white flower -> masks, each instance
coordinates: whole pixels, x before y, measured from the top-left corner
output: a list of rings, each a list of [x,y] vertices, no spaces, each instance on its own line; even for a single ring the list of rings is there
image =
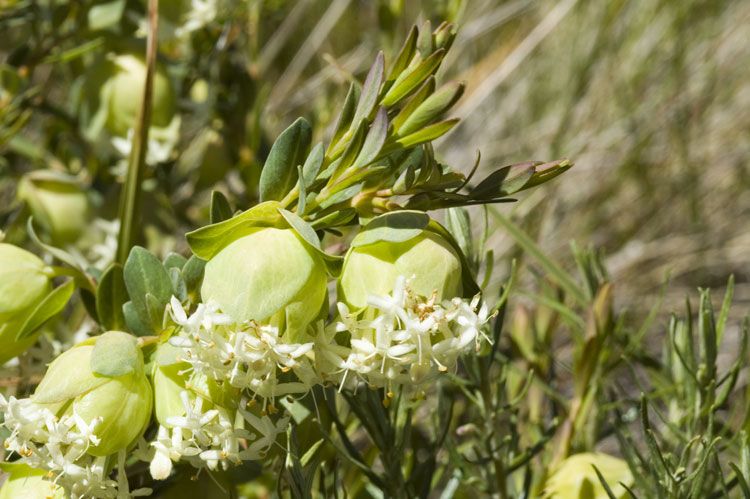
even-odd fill
[[[275,326],[261,325],[254,322],[236,323],[226,314],[222,313],[213,302],[199,304],[192,314],[188,313],[176,297],[170,300],[169,313],[175,324],[179,326],[180,331],[170,339],[170,344],[184,350],[181,359],[190,364],[193,371],[220,382],[228,382],[231,386],[242,389],[248,389],[265,401],[276,396],[307,392],[313,384],[319,381],[311,363],[311,353],[315,343],[288,343]],[[279,374],[293,370],[300,382],[280,382]]]
[[[348,372],[353,372],[370,385],[389,388],[394,384],[415,385],[424,382],[439,372],[444,372],[454,367],[459,356],[467,352],[472,345],[478,350],[482,340],[490,341],[484,330],[489,319],[486,304],[480,304],[479,294],[470,301],[459,298],[436,303],[435,297],[421,297],[412,292],[407,279],[398,277],[390,296],[369,296],[367,302],[370,308],[376,311],[376,316],[370,320],[361,320],[342,303],[338,303],[339,321],[324,334],[319,333],[316,342],[316,354],[323,360],[323,378],[328,379],[340,375],[339,383],[341,388],[352,381],[348,376]],[[337,344],[333,338],[335,333],[347,331],[351,334],[349,349]]]
[[[181,396],[186,412],[186,416],[168,418],[167,423],[172,429],[160,425],[156,440],[150,444],[156,449],[150,464],[150,471],[153,478],[159,480],[165,479],[170,475],[172,468],[172,461],[186,461],[196,468],[225,469],[234,464],[239,464],[245,460],[256,460],[264,457],[267,450],[285,429],[289,418],[282,418],[275,423],[268,416],[258,417],[241,408],[239,411],[242,417],[253,429],[248,430],[236,424],[236,419],[233,413],[225,409],[211,409],[204,412],[203,407],[204,403],[200,396],[195,396],[193,401],[188,391],[182,391]],[[246,405],[248,400],[243,400],[241,405]],[[246,446],[244,442],[253,442]]]
[[[21,461],[36,469],[48,470],[55,479],[56,484],[61,486],[73,497],[89,497],[109,499],[151,494],[149,489],[141,489],[129,492],[124,467],[125,452],[121,453],[118,475],[118,480],[113,480],[109,475],[105,457],[95,457],[87,453],[90,446],[99,444],[99,440],[94,433],[95,428],[104,422],[99,417],[87,424],[76,412],[58,417],[46,407],[38,404],[27,398],[17,399],[11,396],[8,400],[0,394],[0,411],[4,416],[3,425],[11,432],[5,442],[5,446],[8,451],[19,455]]]

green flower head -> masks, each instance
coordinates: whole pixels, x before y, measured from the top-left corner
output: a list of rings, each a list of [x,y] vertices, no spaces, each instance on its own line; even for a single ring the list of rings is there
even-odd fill
[[[319,315],[326,301],[327,285],[326,267],[322,257],[293,230],[289,228],[262,227],[252,229],[249,233],[225,246],[206,265],[201,294],[204,302],[215,301],[222,311],[228,314],[237,322],[253,320],[278,326],[282,330],[297,332],[302,330]]]
[[[138,116],[142,99],[146,70],[145,62],[140,56],[125,54],[114,58],[111,75],[108,83],[111,87],[111,93],[108,105],[108,111],[107,128],[115,135],[126,136],[129,130],[133,128]],[[173,87],[163,67],[157,66],[153,82],[153,103],[151,125],[157,127],[167,127],[175,114],[175,97]]]
[[[33,254],[16,246],[5,243],[0,243],[0,321],[4,322],[17,318],[36,306],[43,297],[51,291],[51,280],[46,271],[47,267],[42,260]]]
[[[35,469],[26,464],[17,462],[13,463],[4,462],[0,464],[0,468],[6,475],[5,481],[0,489],[0,499],[16,499],[20,498],[33,499],[64,499],[66,495],[63,488],[56,485],[50,480],[48,480],[48,473],[43,470]]]
[[[52,362],[32,398],[35,403],[48,407],[59,416],[65,414],[76,414],[87,424],[92,426],[99,443],[89,448],[88,452],[95,456],[107,456],[130,447],[143,432],[150,420],[153,396],[151,386],[144,372],[143,358],[139,348],[135,347],[134,338],[127,333],[112,331],[86,341],[65,352]],[[133,360],[128,371],[120,375],[103,375],[93,370],[95,345],[104,338],[108,341],[119,340],[120,344],[133,341]]]
[[[27,204],[35,221],[47,231],[55,242],[64,244],[75,242],[85,230],[88,224],[90,211],[89,200],[84,190],[75,178],[57,172],[47,171],[36,171],[27,175],[19,182],[18,197]]]
[[[551,499],[605,499],[609,497],[592,465],[596,466],[616,497],[621,498],[629,497],[627,491],[623,485],[629,487],[633,486],[634,479],[627,463],[620,459],[601,453],[581,453],[566,458],[554,471],[546,481],[543,497]]]
[[[450,239],[449,234],[423,214],[405,212],[391,214],[374,220],[355,238],[346,256],[338,285],[338,299],[354,310],[366,308],[369,295],[389,295],[398,277],[402,276],[410,280],[410,288],[420,296],[430,297],[434,294],[438,300],[460,296],[467,291],[464,287],[464,266],[460,252]]]

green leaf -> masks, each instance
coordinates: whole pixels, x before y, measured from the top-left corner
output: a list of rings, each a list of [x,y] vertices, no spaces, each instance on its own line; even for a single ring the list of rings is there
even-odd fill
[[[419,89],[408,101],[394,118],[392,122],[395,131],[399,131],[405,122],[430,95],[434,92],[436,85],[436,79],[431,75],[422,85]]]
[[[385,84],[389,87],[401,74],[409,65],[413,58],[416,50],[416,46],[419,32],[415,24],[413,25],[393,64]]]
[[[225,195],[219,191],[213,191],[211,196],[210,213],[210,220],[212,224],[221,222],[232,218],[233,213],[229,202]]]
[[[322,210],[350,199],[359,193],[362,189],[364,184],[360,182],[338,191],[323,200],[319,205]]]
[[[416,132],[439,117],[454,105],[462,95],[464,90],[464,84],[454,82],[444,86],[421,103],[409,116],[398,130],[399,135],[407,135]]]
[[[206,226],[186,234],[187,241],[194,254],[204,260],[209,260],[222,249],[232,242],[260,227],[277,227],[283,220],[277,209],[282,206],[277,201],[268,201],[259,204],[229,219],[222,222]]]
[[[428,226],[430,219],[426,213],[418,211],[397,211],[378,216],[365,226],[361,232],[354,238],[351,244],[352,247],[360,247],[382,241],[393,242],[395,243],[407,241],[419,235]]]
[[[384,56],[382,51],[380,51],[367,76],[363,86],[359,101],[351,123],[357,123],[363,119],[367,120],[376,106],[380,90],[384,75]]]
[[[298,200],[296,208],[296,212],[300,215],[304,215],[306,209],[307,197],[307,184],[305,183],[305,179],[303,171],[303,167],[301,164],[298,168],[298,182],[297,186],[298,194]]]
[[[401,73],[392,86],[381,101],[381,105],[389,107],[396,104],[417,88],[430,76],[437,70],[445,55],[446,51],[442,48],[433,53],[427,58],[417,65]]]
[[[447,228],[451,233],[464,254],[470,258],[473,254],[473,240],[469,215],[467,210],[461,206],[457,208],[451,208],[446,211],[446,222]]]
[[[125,303],[122,308],[123,314],[128,330],[139,336],[147,336],[153,332],[149,324],[141,318],[132,301]]]
[[[155,330],[161,321],[164,308],[173,294],[172,282],[167,271],[159,260],[145,248],[135,246],[131,250],[124,267],[123,275],[126,287],[135,311],[140,318],[141,323],[151,325]],[[154,307],[161,308],[158,317],[154,316],[154,312],[150,309]]]
[[[75,285],[74,280],[70,279],[63,284],[54,289],[41,301],[27,318],[23,325],[16,335],[16,340],[20,340],[29,336],[35,332],[40,328],[50,319],[59,313],[66,305],[75,289]]]
[[[296,214],[287,210],[279,208],[279,212],[298,235],[324,259],[329,267],[329,274],[335,275],[343,260],[342,257],[327,254],[322,248],[318,237],[314,229],[306,222]]]
[[[177,268],[175,269],[181,270],[187,262],[187,259],[183,256],[179,254],[174,252],[170,252],[164,260],[163,264],[166,269]]]
[[[181,271],[184,282],[189,293],[190,291],[196,290],[202,279],[205,267],[206,261],[193,254],[183,267]]]
[[[115,377],[133,373],[143,368],[143,359],[137,343],[136,337],[120,331],[109,331],[98,337],[90,358],[90,367],[93,372],[102,376]]]
[[[316,179],[324,162],[325,156],[325,148],[322,142],[320,142],[313,147],[302,167],[302,176],[305,186],[310,186]]]
[[[348,224],[350,222],[356,217],[357,213],[354,208],[347,208],[334,211],[334,212],[324,216],[311,222],[312,227],[316,230],[320,230],[332,227],[337,227]]]
[[[460,120],[457,117],[452,119],[444,120],[425,127],[414,133],[398,138],[395,143],[404,148],[410,148],[416,145],[432,141],[442,136],[452,129]]]
[[[100,324],[106,329],[111,330],[121,330],[125,328],[126,324],[122,308],[124,304],[128,301],[128,296],[123,274],[123,267],[117,263],[113,263],[107,268],[100,281],[96,291],[96,309]]]
[[[297,181],[297,165],[302,163],[302,158],[306,156],[311,140],[312,131],[308,122],[303,118],[299,118],[285,130],[281,133],[274,143],[261,173],[259,187],[261,201],[280,200],[293,188]]]
[[[348,142],[341,155],[340,161],[335,174],[345,170],[352,165],[359,154],[367,131],[367,123],[364,119],[359,122],[355,132],[350,141]]]
[[[119,23],[125,8],[125,0],[110,0],[110,1],[96,5],[91,6],[88,11],[88,21],[89,29],[93,31],[109,28]]]
[[[469,196],[473,199],[492,199],[510,195],[523,189],[534,175],[535,167],[541,163],[535,162],[526,162],[503,167],[489,175],[470,191]]]
[[[181,301],[187,300],[187,286],[185,282],[179,269],[175,268],[169,268],[168,271],[169,276],[172,283],[172,290],[174,295]]]
[[[330,143],[326,152],[326,155],[331,155],[332,151],[336,149],[339,143],[349,130],[355,113],[357,102],[357,88],[353,82],[350,86],[340,113],[337,120],[334,130],[335,130]]]
[[[381,107],[378,112],[364,141],[364,143],[356,159],[353,164],[353,168],[361,168],[371,163],[377,158],[385,143],[387,136],[389,126],[386,109]]]

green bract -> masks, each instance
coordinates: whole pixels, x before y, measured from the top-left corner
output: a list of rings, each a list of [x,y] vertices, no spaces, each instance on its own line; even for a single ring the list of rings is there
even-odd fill
[[[32,253],[10,244],[0,243],[0,321],[8,321],[15,318],[36,306],[39,302],[51,289],[51,281],[46,272],[46,266],[43,261]]]
[[[23,463],[10,463],[2,462],[0,467],[6,475],[5,481],[0,489],[0,499],[62,499],[66,497],[63,489],[55,484],[51,481],[46,479],[47,475],[47,471],[35,469]]]
[[[338,287],[339,299],[354,309],[361,309],[367,306],[368,295],[386,295],[391,293],[396,280],[400,275],[410,280],[410,288],[419,295],[430,297],[435,293],[437,299],[459,297],[468,290],[464,288],[465,270],[460,250],[448,239],[449,235],[434,229],[426,215],[406,212],[376,218],[354,239],[345,259]]]
[[[326,300],[327,282],[325,262],[319,252],[301,239],[297,232],[291,229],[265,227],[248,229],[248,234],[230,243],[213,256],[206,265],[201,294],[204,302],[215,301],[223,311],[239,322],[252,320],[271,323],[287,330],[300,331],[318,316]]]
[[[634,479],[627,463],[620,459],[601,453],[581,453],[566,458],[555,470],[546,481],[544,493],[544,498],[567,499],[605,499],[609,497],[600,480],[593,466],[597,468],[617,499],[629,497],[628,492],[622,484],[630,488],[633,484]]]
[[[151,386],[144,373],[143,360],[140,350],[135,349],[136,358],[129,373],[117,376],[105,376],[94,371],[96,342],[103,338],[114,339],[132,337],[126,333],[113,331],[86,341],[65,352],[52,362],[32,398],[36,403],[48,406],[59,415],[76,412],[88,425],[96,418],[102,418],[93,431],[101,442],[87,451],[94,456],[107,456],[130,447],[145,429],[150,419],[152,404],[152,393]]]
[[[186,412],[181,397],[181,392],[186,391],[192,402],[198,395],[204,399],[203,409],[207,410],[215,406],[219,406],[229,409],[236,409],[240,396],[240,391],[226,384],[221,385],[203,375],[191,375],[184,372],[191,368],[188,363],[178,361],[167,364],[160,364],[160,358],[168,357],[175,358],[175,348],[168,344],[162,344],[157,350],[153,373],[154,405],[154,411],[157,421],[163,426],[172,427],[166,420],[171,417],[184,416]]]
[[[88,224],[89,218],[89,201],[87,195],[75,178],[61,173],[49,171],[36,171],[27,175],[19,182],[18,197],[27,203],[33,217],[50,235],[56,243],[71,243],[78,239]]]
[[[111,87],[111,93],[108,106],[107,128],[115,135],[126,136],[129,130],[133,128],[139,112],[142,99],[146,70],[144,60],[139,56],[126,54],[118,56],[113,60],[113,72],[108,83]],[[153,104],[151,120],[151,125],[157,127],[167,127],[174,116],[175,108],[175,97],[171,83],[163,68],[157,66],[153,82]]]

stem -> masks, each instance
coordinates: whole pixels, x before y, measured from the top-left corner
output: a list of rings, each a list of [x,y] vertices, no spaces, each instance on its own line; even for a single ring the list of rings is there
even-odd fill
[[[118,263],[124,264],[135,238],[136,224],[139,218],[139,203],[141,187],[144,174],[152,107],[153,79],[155,68],[157,48],[158,0],[149,0],[148,9],[149,30],[147,39],[146,62],[147,67],[142,102],[134,129],[133,139],[124,189],[121,196],[119,210],[120,230],[118,236],[118,245],[116,259]]]

